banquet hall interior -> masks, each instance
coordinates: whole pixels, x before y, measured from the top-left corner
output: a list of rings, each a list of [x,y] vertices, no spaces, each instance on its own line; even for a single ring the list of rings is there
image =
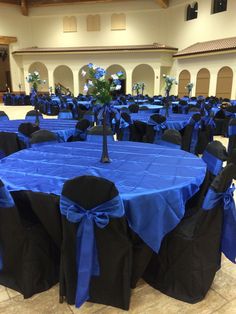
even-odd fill
[[[211,216],[214,210],[203,210],[210,187],[224,178],[220,174],[236,164],[236,85],[236,0],[0,0],[0,233],[0,314],[72,313],[91,314],[113,314],[124,313],[147,314],[185,313],[208,314],[236,314],[236,242],[223,236],[225,230],[231,229],[236,241],[236,208],[226,210],[222,204],[219,216]],[[74,305],[64,290],[70,288],[69,263],[65,257],[72,233],[77,236],[72,223],[60,218],[59,197],[65,197],[66,180],[85,174],[101,176],[113,182],[122,200],[127,219],[121,223],[121,215],[109,220],[111,225],[115,219],[129,240],[123,239],[117,230],[119,244],[108,233],[107,242],[114,241],[114,247],[100,261],[102,272],[104,259],[106,267],[118,272],[111,275],[105,274],[111,282],[116,275],[117,293],[119,285],[123,285],[125,304],[120,304],[119,296],[112,296],[107,303],[105,294],[110,294],[108,284],[94,281],[90,292],[91,300]],[[9,190],[22,210],[27,194],[38,212],[44,206],[51,214],[37,217],[42,225],[40,230],[49,238],[41,253],[36,248],[33,258],[46,263],[42,255],[56,245],[53,236],[62,237],[60,245],[61,253],[57,250],[48,268],[50,283],[44,283],[33,293],[27,292],[27,280],[18,290],[4,272],[5,261],[29,270],[31,259],[23,261],[25,253],[18,249],[19,258],[13,254],[4,259],[4,248],[7,231],[14,244],[17,229],[5,227],[3,223],[11,225],[11,219],[4,216],[11,208],[3,208],[3,187]],[[104,132],[99,135],[100,141],[94,141],[93,129],[99,130],[99,117],[104,131],[107,111],[100,108],[90,90],[102,78],[112,87],[111,106],[107,109],[113,118],[109,120],[111,131],[106,138],[111,161],[98,166]],[[192,199],[207,217],[195,227],[204,229],[201,235],[188,235],[191,243],[187,246],[183,263],[168,250],[177,251],[177,246],[186,240],[184,233],[192,228],[196,214],[186,208]],[[31,122],[36,132],[46,128],[52,136],[51,148],[43,145],[37,146],[32,134],[28,137],[20,132],[20,123]],[[136,267],[139,272],[137,281],[127,288],[124,277]],[[181,142],[164,143],[164,133],[174,129]],[[222,150],[220,158],[213,157],[210,145],[214,139]],[[218,238],[217,227],[220,234],[217,256],[214,256],[215,240],[207,247],[207,236]],[[114,262],[113,251],[121,249],[119,264],[132,263],[126,269]],[[151,217],[144,213],[139,218],[135,213],[141,205],[150,207]],[[79,129],[78,123],[86,117],[89,121],[86,130]],[[164,269],[167,263],[174,266],[166,276],[156,268]],[[26,229],[31,239],[30,231],[36,219],[34,212]],[[170,213],[175,204],[183,207],[183,212]],[[156,217],[162,221],[156,223],[158,239],[152,234]],[[154,213],[154,202],[162,208],[157,217]],[[95,232],[100,247],[102,237],[96,225]],[[43,239],[35,238],[25,246],[35,245]],[[232,215],[230,228],[223,220],[229,219],[229,211]],[[28,111],[34,111],[33,119],[27,119]],[[45,279],[35,272],[34,278],[41,281]],[[179,227],[183,221],[188,221],[185,229]],[[236,179],[235,173],[231,173],[231,182]],[[159,175],[163,183],[154,182]],[[37,176],[43,179],[42,183],[36,182]],[[168,214],[160,212],[168,207]],[[98,86],[97,99],[101,99]],[[205,269],[198,273],[198,266]],[[155,283],[155,276],[162,282]],[[185,292],[185,280],[189,285]],[[59,267],[57,275],[52,274]],[[97,110],[92,113],[92,105]],[[206,160],[210,160],[209,169]],[[174,222],[167,223],[168,218]],[[45,218],[53,220],[45,222]]]

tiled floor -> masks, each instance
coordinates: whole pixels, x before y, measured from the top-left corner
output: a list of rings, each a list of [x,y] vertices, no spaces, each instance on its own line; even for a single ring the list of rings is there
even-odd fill
[[[236,265],[231,263],[222,255],[222,266],[216,275],[215,279],[211,288],[206,297],[202,302],[192,305],[170,298],[152,288],[141,281],[136,289],[132,291],[131,304],[129,313],[136,314],[208,314],[212,313],[219,314],[236,314]],[[0,314],[65,314],[69,313],[94,314],[117,314],[126,312],[118,309],[101,305],[86,303],[79,309],[74,309],[76,307],[65,304],[59,304],[58,299],[58,284],[56,286],[45,292],[36,295],[29,299],[24,300],[21,295],[10,289],[0,286]],[[0,105],[0,110],[4,110],[8,114],[11,119],[16,119],[23,118],[25,114],[32,107],[6,107]],[[217,139],[222,141],[226,145],[228,140],[217,136]]]

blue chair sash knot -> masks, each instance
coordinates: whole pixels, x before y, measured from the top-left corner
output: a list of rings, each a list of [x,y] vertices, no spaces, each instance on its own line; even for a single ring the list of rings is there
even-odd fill
[[[106,227],[110,218],[118,218],[124,216],[124,205],[119,195],[108,201],[89,210],[86,210],[76,203],[62,195],[60,201],[60,208],[61,214],[65,216],[71,223],[80,223],[78,226],[76,238],[76,254],[77,276],[77,281],[76,298],[75,303],[76,307],[80,307],[83,303],[89,299],[89,292],[90,280],[92,276],[99,276],[100,273],[96,242],[94,235],[94,223],[100,228]]]
[[[82,140],[86,140],[87,134],[87,132],[85,131],[83,131],[79,129],[75,129],[74,135],[75,137],[79,136]]]
[[[195,154],[195,150],[197,145],[198,139],[198,134],[199,130],[201,127],[201,120],[197,122],[193,119],[191,118],[189,122],[190,125],[193,125],[193,129],[191,139],[190,148],[190,152],[194,154]]]
[[[121,117],[120,120],[119,128],[122,129],[129,127],[130,124]]]
[[[228,135],[229,137],[235,135],[236,135],[236,125],[229,125],[228,130]]]
[[[202,157],[203,161],[207,164],[207,168],[213,175],[217,176],[222,169],[223,163],[223,161],[219,159],[210,153],[206,151],[205,150]]]
[[[231,188],[230,186],[227,191],[223,193],[217,193],[210,188],[205,198],[203,205],[203,210],[209,210],[215,207],[219,202],[223,202],[224,206],[224,219],[222,232],[221,245],[221,249],[227,258],[234,263],[236,263],[236,209],[234,200],[233,196],[235,189],[234,184]]]

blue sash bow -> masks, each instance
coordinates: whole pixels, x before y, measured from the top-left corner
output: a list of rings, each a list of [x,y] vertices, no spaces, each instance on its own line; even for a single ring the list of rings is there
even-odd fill
[[[235,135],[236,135],[236,125],[229,125],[228,130],[228,135],[229,137]]]
[[[195,154],[195,150],[197,145],[198,139],[198,134],[199,130],[201,127],[201,120],[197,122],[195,121],[191,118],[189,122],[190,125],[193,125],[193,129],[191,139],[190,148],[190,152],[194,154]]]
[[[226,192],[222,193],[217,193],[210,188],[205,198],[203,205],[203,210],[209,210],[215,207],[219,202],[223,202],[224,206],[224,218],[222,234],[221,243],[221,249],[225,256],[234,263],[236,263],[236,210],[233,195],[235,188],[236,187],[232,186]]]
[[[89,210],[86,210],[76,203],[62,195],[60,201],[60,208],[61,214],[65,216],[71,223],[80,223],[78,226],[76,238],[76,254],[77,276],[77,280],[76,299],[75,301],[76,307],[80,307],[83,303],[89,299],[89,292],[90,280],[92,276],[99,276],[100,272],[97,252],[96,241],[94,235],[94,223],[100,228],[106,227],[110,218],[118,218],[124,216],[124,205],[119,195],[108,201]]]
[[[130,124],[121,117],[120,120],[119,128],[122,129],[129,127]]]
[[[83,131],[79,129],[75,129],[74,136],[77,137],[77,136],[81,138],[80,139],[85,141],[87,137],[87,131]]]
[[[121,117],[120,119],[120,123],[119,128],[122,129],[122,134],[123,132],[122,139],[124,141],[129,141],[130,136],[130,132],[129,127],[130,124],[127,122]]]
[[[208,170],[214,175],[217,176],[222,169],[223,163],[223,161],[214,156],[208,152],[206,151],[204,151],[202,158],[207,165]]]
[[[148,122],[148,125],[152,125],[154,130],[155,131],[156,131],[155,137],[154,140],[153,144],[154,143],[158,143],[159,139],[160,140],[163,133],[163,131],[167,129],[167,125],[166,122],[158,123],[151,118],[150,118]]]

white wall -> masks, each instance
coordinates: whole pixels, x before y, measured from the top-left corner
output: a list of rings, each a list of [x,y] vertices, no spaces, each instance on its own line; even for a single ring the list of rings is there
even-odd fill
[[[236,58],[235,54],[222,55],[220,53],[219,55],[200,57],[188,59],[181,59],[176,61],[178,70],[177,71],[177,79],[180,72],[185,69],[190,70],[191,76],[191,81],[194,85],[192,92],[193,97],[195,95],[196,83],[196,79],[198,71],[202,68],[207,68],[210,73],[210,80],[209,95],[215,95],[216,93],[217,76],[219,71],[222,67],[226,66],[230,67],[233,71],[233,82],[231,98],[236,100]]]
[[[96,46],[150,44],[154,42],[162,43],[182,49],[197,42],[235,36],[236,22],[235,16],[236,0],[228,0],[228,8],[226,12],[211,15],[211,0],[198,0],[198,19],[189,21],[185,21],[186,9],[187,5],[193,2],[184,0],[170,0],[170,8],[162,9],[153,1],[148,1],[135,0],[122,5],[118,2],[94,4],[79,4],[38,8],[29,9],[29,16],[25,17],[21,14],[19,6],[9,5],[0,5],[0,36],[17,36],[18,42],[10,45],[10,52],[21,48],[34,46],[41,47]],[[19,57],[15,58],[11,57],[10,62],[13,84],[13,90],[18,90],[18,84],[22,83],[23,73],[22,69],[29,65],[29,59]],[[164,62],[165,56],[155,61],[151,60],[155,73],[155,91],[159,89],[160,82],[160,66],[170,67],[170,74],[175,77],[182,69],[182,62],[174,62],[172,67]],[[110,26],[111,13],[126,13],[127,26],[125,31],[111,31]],[[129,69],[140,63],[149,63],[149,59],[145,61],[137,55],[132,58],[127,55],[119,56],[119,59],[110,58],[112,62],[128,67],[128,77]],[[101,32],[86,32],[86,18],[88,14],[101,14]],[[62,22],[65,15],[73,15],[77,17],[78,29],[77,33],[63,33]],[[96,59],[98,65],[109,66],[109,59],[100,56],[88,55],[81,65],[79,56],[77,62],[81,66]],[[200,58],[196,64],[196,58],[187,60],[189,72],[196,71],[196,66],[200,68],[204,66]],[[76,58],[66,56],[62,58],[55,58],[59,65],[67,61],[73,63],[73,71],[77,71],[76,63]],[[213,58],[207,58],[207,64],[210,71],[218,67],[218,61]],[[229,58],[225,55],[221,55],[222,65],[235,66],[233,61],[227,64]],[[49,58],[47,66],[55,67],[55,60]],[[30,62],[40,61],[37,55]],[[213,93],[215,83],[212,82],[210,88]]]

